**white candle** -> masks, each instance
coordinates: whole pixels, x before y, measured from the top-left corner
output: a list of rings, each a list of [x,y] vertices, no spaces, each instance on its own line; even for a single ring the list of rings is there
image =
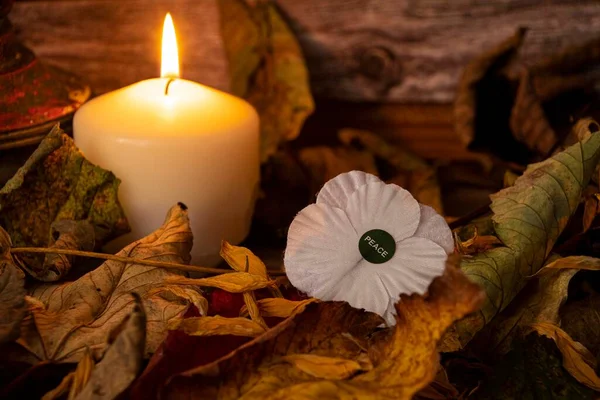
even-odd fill
[[[241,99],[188,80],[174,79],[179,73],[174,29],[167,14],[163,36],[163,60],[160,78],[146,80],[96,98],[86,104],[77,111],[73,123],[75,142],[89,160],[115,173],[122,181],[119,192],[119,197],[133,231],[109,247],[113,250],[150,233],[161,225],[169,208],[178,202],[187,204],[194,238],[192,257],[194,263],[209,265],[216,263],[222,238],[236,244],[242,241],[248,233],[259,181],[259,119],[253,107]]]

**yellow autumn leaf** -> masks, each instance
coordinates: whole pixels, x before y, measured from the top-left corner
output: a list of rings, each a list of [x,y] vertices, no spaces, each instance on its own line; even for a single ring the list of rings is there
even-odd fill
[[[267,330],[255,322],[245,318],[227,318],[219,316],[212,316],[210,317],[198,317],[173,320],[169,325],[169,329],[174,330],[180,330],[191,336],[205,336],[228,335],[254,337],[258,336]]]
[[[317,299],[312,298],[300,301],[294,301],[281,298],[265,298],[267,299],[262,299],[257,302],[260,312],[263,317],[273,317],[286,318],[301,312],[305,309],[308,304],[318,301]],[[244,306],[240,312],[241,317],[248,315],[248,309]]]
[[[69,391],[72,386],[74,377],[74,371],[65,376],[57,387],[51,390],[44,395],[40,400],[53,400],[61,398]]]
[[[232,293],[241,293],[248,291],[260,289],[274,286],[275,282],[267,279],[258,275],[242,272],[235,272],[233,273],[228,273],[213,277],[197,279],[186,278],[177,276],[170,277],[165,280],[167,283],[179,285],[193,285],[203,287],[212,287],[219,288]]]
[[[266,267],[262,260],[251,251],[244,247],[234,246],[226,241],[222,241],[221,246],[220,255],[227,263],[230,267],[238,272],[247,272],[251,274],[255,274],[267,279]]]
[[[312,400],[331,399],[369,399],[374,398],[408,400],[435,379],[439,366],[439,357],[436,347],[443,333],[458,319],[477,310],[484,300],[484,292],[455,266],[459,261],[451,256],[445,274],[432,282],[426,295],[402,296],[396,307],[398,316],[396,327],[377,332],[385,333],[373,340],[373,334],[383,322],[379,316],[352,308],[347,303],[333,302],[318,302],[308,305],[303,312],[292,316],[240,348],[217,360],[173,376],[165,388],[165,398],[200,398],[261,400],[298,399]],[[289,356],[299,354],[346,360],[337,364],[332,360],[324,361],[341,367],[331,371],[318,371],[318,365],[306,372],[289,363],[281,365],[281,360]],[[360,357],[368,354],[374,367],[362,366]],[[324,379],[311,374],[335,373],[339,374],[333,379]],[[353,360],[361,364],[361,370],[352,369],[353,364],[347,360]],[[355,371],[346,379],[338,379],[340,375]],[[379,353],[378,357],[371,358],[372,349]],[[308,366],[310,360],[304,358]]]
[[[243,296],[245,304],[245,308],[247,309],[252,321],[256,322],[258,324],[266,330],[269,329],[262,317],[253,291],[243,292]]]
[[[596,363],[596,359],[585,346],[580,343],[573,340],[567,333],[557,326],[551,323],[542,322],[540,323],[532,324],[530,328],[540,334],[554,340],[563,357],[563,367],[578,381],[588,387],[600,392],[600,377],[595,373]]]
[[[74,372],[73,381],[70,388],[69,393],[68,399],[71,400],[76,398],[77,396],[87,384],[95,367],[95,363],[89,351],[85,352],[83,357],[78,364],[77,368]]]
[[[600,270],[600,258],[597,258],[585,256],[568,256],[570,257],[561,258],[546,265],[537,272],[534,276],[538,276],[542,275],[552,269],[569,269],[586,270],[595,271]]]
[[[95,366],[95,364],[90,351],[86,351],[77,366],[76,370],[66,375],[58,386],[45,394],[42,398],[42,400],[52,400],[62,398],[68,393],[68,400],[75,399],[82,389],[87,383]]]
[[[322,379],[337,380],[346,379],[360,371],[364,371],[363,366],[356,361],[337,357],[329,357],[312,354],[292,354],[282,357],[282,360],[291,364],[302,371],[314,377]]]

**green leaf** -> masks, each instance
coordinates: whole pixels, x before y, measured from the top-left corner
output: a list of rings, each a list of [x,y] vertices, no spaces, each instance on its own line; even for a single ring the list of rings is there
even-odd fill
[[[232,92],[236,95],[247,99],[258,111],[261,121],[261,162],[265,161],[274,153],[281,142],[291,140],[298,136],[305,120],[314,111],[314,102],[310,91],[308,72],[301,49],[293,33],[275,7],[271,2],[258,2],[252,5],[243,0],[219,0],[221,19],[221,29],[230,71]]]
[[[586,138],[562,152],[542,162],[530,165],[524,174],[516,180],[514,186],[504,189],[492,196],[492,218],[496,235],[504,245],[464,259],[460,267],[471,280],[482,285],[485,290],[487,297],[483,307],[480,312],[460,322],[457,327],[460,341],[464,344],[497,314],[507,306],[525,285],[530,277],[540,269],[558,237],[579,204],[583,192],[600,158],[600,136],[588,132]]]
[[[0,191],[0,225],[4,227],[11,237],[14,246],[32,246],[45,247],[49,245],[51,236],[51,226],[54,221],[69,219],[75,221],[86,220],[94,226],[96,246],[129,231],[129,226],[123,210],[118,200],[117,193],[120,182],[114,174],[90,163],[76,147],[73,141],[56,125],[46,137],[25,164],[6,184]],[[44,255],[23,255],[22,259],[30,267],[41,271]]]

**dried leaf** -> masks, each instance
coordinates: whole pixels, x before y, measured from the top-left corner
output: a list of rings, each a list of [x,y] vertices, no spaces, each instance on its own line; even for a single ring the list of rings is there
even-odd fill
[[[26,292],[24,286],[25,275],[15,264],[10,254],[11,240],[7,232],[0,226],[0,344],[6,343],[18,338],[19,334],[20,324],[27,312],[27,305],[25,301],[25,296]]]
[[[90,351],[86,351],[77,366],[76,370],[67,374],[58,386],[45,394],[42,398],[42,400],[52,400],[61,398],[68,393],[68,400],[74,399],[88,382],[95,364]]]
[[[65,376],[58,386],[45,394],[42,398],[42,400],[52,400],[59,399],[69,392],[69,391],[72,386],[74,378],[74,371]]]
[[[347,303],[329,302],[327,303],[314,303],[306,307],[304,312],[287,319],[257,338],[224,357],[214,362],[191,370],[172,378],[166,389],[167,398],[178,397],[187,393],[199,398],[215,398],[223,399],[240,397],[244,393],[249,398],[271,398],[276,390],[303,379],[308,380],[315,379],[290,365],[279,364],[281,357],[290,354],[314,354],[322,356],[356,359],[364,350],[356,344],[356,340],[366,340],[368,334],[384,322],[378,315],[351,308]],[[354,339],[347,338],[349,333]]]
[[[338,136],[343,143],[349,146],[357,142],[372,154],[379,160],[385,160],[394,171],[388,174],[394,175],[389,179],[380,171],[384,179],[400,185],[410,191],[419,202],[433,207],[439,213],[443,213],[440,187],[437,178],[436,170],[424,160],[409,151],[398,146],[392,145],[379,136],[371,132],[362,130],[350,129],[344,129],[339,132]]]
[[[506,170],[506,171],[503,178],[503,187],[506,188],[514,185],[517,179],[518,179],[520,175],[510,170]]]
[[[324,184],[324,183],[340,174],[354,170],[358,170],[373,174],[378,175],[377,169],[373,155],[368,152],[344,147],[337,147],[318,146],[301,149],[299,153],[298,158],[310,175],[311,193],[316,193]]]
[[[303,312],[307,305],[319,300],[312,298],[300,301],[294,301],[281,298],[265,298],[267,299],[262,299],[257,302],[260,313],[263,317],[272,317],[287,318],[296,314]],[[247,308],[243,308],[240,312],[240,316],[246,316],[248,312]]]
[[[221,246],[220,255],[227,263],[231,268],[239,272],[246,272],[257,275],[266,279],[267,279],[267,270],[265,265],[260,258],[255,255],[252,251],[244,247],[233,246],[226,241],[222,241]],[[247,265],[249,269],[245,269]]]
[[[79,362],[77,367],[73,374],[73,380],[69,392],[68,400],[72,400],[76,398],[82,390],[87,384],[95,367],[95,363],[90,351],[86,350],[82,358]]]
[[[582,256],[571,256],[556,260],[546,265],[536,273],[537,276],[541,276],[545,273],[551,270],[586,270],[595,271],[600,270],[600,259],[592,257]]]
[[[511,112],[510,121],[510,128],[515,138],[542,156],[547,156],[554,147],[558,141],[557,135],[547,119],[541,102],[535,90],[530,73],[525,70],[521,75],[514,105]]]
[[[264,194],[257,201],[253,221],[253,225],[271,234],[270,244],[277,240],[285,243],[288,228],[298,211],[309,204],[314,198],[314,192],[311,192],[309,179],[302,165],[297,159],[296,153],[288,148],[280,150],[271,157],[267,163],[261,167],[261,188]],[[264,234],[260,237],[269,237]]]
[[[398,146],[392,145],[380,136],[369,131],[356,129],[347,128],[339,131],[338,136],[341,142],[348,146],[358,143],[359,144],[374,155],[388,162],[393,166],[403,171],[413,171],[432,168],[427,162],[411,152]]]
[[[191,285],[203,287],[213,287],[222,289],[232,293],[242,293],[248,291],[271,287],[275,285],[274,281],[265,278],[258,275],[242,272],[236,272],[234,273],[228,273],[213,277],[197,279],[193,279],[176,276],[167,278],[166,282],[171,284],[184,285]]]
[[[474,227],[473,233],[472,237],[466,240],[462,241],[458,235],[455,235],[455,241],[456,247],[459,253],[465,255],[469,255],[482,252],[491,249],[503,244],[496,236],[490,235],[486,235],[480,236],[476,227]]]
[[[183,300],[188,304],[192,304],[197,308],[201,315],[207,315],[209,306],[208,301],[200,292],[199,288],[189,287],[183,287],[175,285],[163,285],[153,289],[149,293],[150,296],[159,295],[169,301],[175,301],[173,296]]]
[[[95,242],[93,226],[86,220],[79,221],[65,220],[60,220],[52,223],[51,228],[51,238],[49,244],[50,248],[90,251],[94,249]],[[60,280],[66,276],[71,269],[75,257],[61,254],[46,254],[43,264],[41,269],[37,269],[34,264],[31,268],[26,265],[22,265],[33,277],[39,280],[48,282]]]
[[[46,247],[50,244],[52,222],[60,220],[86,220],[94,227],[96,244],[99,245],[129,231],[129,225],[117,197],[117,193],[120,182],[112,173],[88,162],[72,141],[57,125],[51,131],[24,165],[0,191],[0,223],[12,237],[14,246],[29,246]],[[20,255],[26,265],[37,271],[41,270],[44,256],[38,254]]]
[[[553,341],[535,333],[531,333],[524,339],[518,339],[513,344],[513,350],[505,356],[501,362],[494,366],[493,373],[489,375],[487,379],[481,383],[475,392],[468,397],[470,399],[479,400],[538,399],[568,400],[577,399],[589,399],[594,398],[594,392],[577,382],[562,366],[561,355]]]
[[[200,317],[188,318],[172,321],[168,329],[176,330],[180,330],[191,336],[204,336],[227,335],[254,337],[262,335],[267,329],[257,323],[246,318],[228,318],[217,316],[212,317]]]
[[[179,301],[175,302],[167,301],[160,295],[150,295],[151,290],[160,286],[166,277],[175,274],[168,270],[110,260],[73,282],[62,284],[44,284],[35,288],[32,295],[44,304],[45,308],[33,307],[30,315],[23,322],[18,343],[39,360],[50,360],[56,362],[75,362],[81,358],[86,347],[92,349],[96,355],[101,354],[106,346],[105,340],[110,331],[121,325],[134,306],[130,293],[137,293],[143,300],[148,319],[145,355],[152,353],[166,336],[166,323],[181,314],[189,305]],[[181,263],[189,262],[192,237],[186,210],[176,205],[169,212],[163,226],[148,236],[127,246],[118,254],[136,258]]]
[[[414,398],[416,400],[436,400],[457,399],[462,398],[456,388],[452,385],[444,368],[440,364],[435,380],[428,385],[428,386],[417,393]]]
[[[132,384],[131,393],[131,399],[148,399],[157,398],[166,382],[174,375],[192,368],[209,363],[229,353],[253,338],[238,336],[190,336],[181,331],[175,330],[169,332],[166,339],[155,352],[141,376]],[[193,310],[188,310],[185,317],[197,316]],[[211,303],[211,310],[214,308]]]
[[[504,41],[494,48],[482,54],[470,62],[466,67],[458,84],[457,95],[454,106],[455,122],[455,130],[462,141],[465,145],[469,145],[475,138],[475,131],[477,112],[478,88],[486,77],[497,73],[511,62],[516,55],[523,42],[525,34],[525,29],[519,29],[516,33]]]
[[[261,161],[266,161],[277,149],[280,143],[297,138],[305,120],[314,111],[314,103],[310,90],[308,73],[300,46],[289,27],[271,2],[258,2],[251,5],[243,0],[218,0],[221,17],[221,29],[231,76],[231,89],[234,94],[247,99],[258,111],[261,121]]]
[[[463,260],[461,268],[470,279],[484,287],[487,297],[483,307],[479,313],[461,321],[457,327],[460,339],[463,344],[468,342],[472,336],[508,305],[527,282],[527,278],[536,273],[541,267],[553,247],[555,242],[579,204],[582,193],[596,167],[600,158],[600,135],[592,135],[586,139],[542,162],[530,165],[524,174],[516,180],[515,185],[504,189],[492,196],[491,208],[494,214],[492,218],[496,235],[505,244]]]
[[[132,292],[134,299],[134,306],[116,340],[111,344],[102,359],[93,370],[89,380],[81,392],[75,399],[79,400],[98,399],[112,399],[116,398],[127,389],[137,376],[143,363],[146,334],[146,315],[140,296]]]
[[[376,398],[407,399],[430,382],[436,375],[438,367],[436,345],[442,334],[456,319],[475,310],[481,302],[484,293],[453,266],[449,266],[444,276],[433,281],[427,297],[417,296],[403,297],[397,306],[398,322],[390,339],[383,344],[377,344],[387,349],[372,370],[348,380],[334,380],[318,379],[294,367],[286,368],[277,362],[292,354],[308,354],[357,361],[365,355],[365,348],[358,343],[367,343],[367,338],[382,321],[378,316],[353,309],[344,303],[327,302],[309,304],[303,313],[297,314],[226,356],[210,364],[193,369],[173,378],[167,387],[166,394],[168,398],[190,397],[224,399],[230,399],[242,397],[246,399],[276,399],[299,398],[307,399],[336,398],[350,399],[359,398]]]
[[[261,315],[256,299],[254,292],[250,291],[248,292],[244,292],[243,295],[245,306],[252,321],[256,323],[260,326],[267,331],[268,327]]]
[[[334,357],[328,357],[311,354],[291,354],[282,357],[281,360],[289,363],[304,372],[316,378],[332,380],[341,380],[346,379],[354,375],[358,372],[364,370],[362,365],[356,361]]]
[[[560,258],[548,264],[539,270],[515,299],[511,305],[493,319],[474,339],[470,346],[472,350],[476,349],[479,354],[491,358],[499,357],[509,352],[514,339],[529,332],[528,326],[535,323],[547,322],[558,324],[560,320],[559,313],[560,307],[566,302],[569,284],[573,276],[580,270],[600,270],[600,259],[580,256],[571,256],[573,257]]]
[[[362,390],[367,389],[364,385],[370,385],[372,393],[376,393],[383,398],[410,398],[434,379],[438,370],[439,360],[437,352],[437,344],[446,330],[457,320],[470,313],[476,311],[483,301],[484,293],[478,286],[470,282],[459,269],[453,266],[458,263],[457,257],[450,257],[444,276],[435,279],[429,288],[429,295],[426,297],[414,295],[410,296],[401,296],[401,301],[396,304],[398,320],[394,333],[387,347],[388,353],[374,370],[364,375],[358,376],[354,381]]]
[[[590,196],[585,199],[583,219],[583,233],[587,232],[591,227],[597,215],[600,214],[600,193],[595,193],[594,195]]]
[[[560,310],[560,327],[574,340],[581,343],[593,354],[598,358],[600,354],[600,293],[591,290],[584,298],[570,299]]]
[[[545,322],[532,324],[530,328],[538,333],[554,340],[563,357],[563,365],[568,372],[578,381],[593,390],[600,391],[600,377],[595,373],[596,363],[596,359],[581,343],[573,341],[567,333],[554,324]]]

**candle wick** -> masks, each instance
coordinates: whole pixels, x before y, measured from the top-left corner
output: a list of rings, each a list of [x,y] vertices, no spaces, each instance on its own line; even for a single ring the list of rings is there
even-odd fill
[[[168,95],[169,87],[171,83],[176,79],[174,78],[169,78],[169,79],[166,84],[165,89],[164,95]]]

